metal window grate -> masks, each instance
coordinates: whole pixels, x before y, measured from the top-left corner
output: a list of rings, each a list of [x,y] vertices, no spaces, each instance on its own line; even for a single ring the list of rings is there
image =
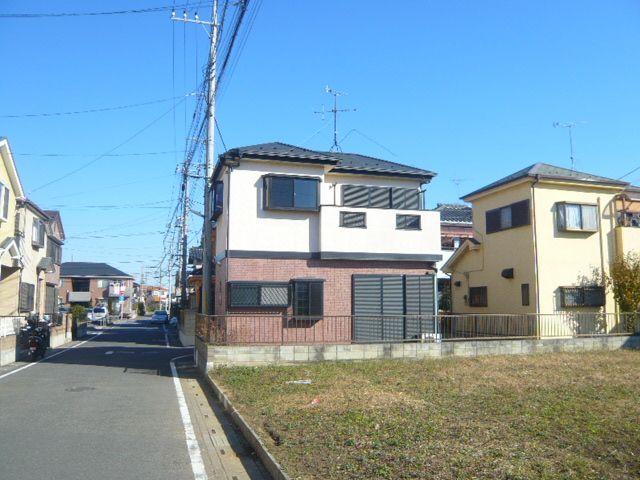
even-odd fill
[[[398,214],[396,217],[396,228],[406,230],[420,230],[421,228],[420,219],[420,215],[405,215]]]
[[[340,226],[347,228],[366,228],[366,214],[361,212],[340,212]]]

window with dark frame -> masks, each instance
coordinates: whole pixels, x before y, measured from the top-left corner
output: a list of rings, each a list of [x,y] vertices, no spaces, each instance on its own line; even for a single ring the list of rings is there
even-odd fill
[[[319,207],[318,194],[319,179],[314,178],[283,176],[264,176],[264,204],[266,209],[296,210],[307,211],[317,211]]]
[[[488,307],[488,292],[486,286],[482,286],[480,287],[470,287],[469,290],[468,304],[472,307]]]
[[[530,293],[529,284],[527,283],[525,284],[521,284],[521,294],[522,306],[529,306],[530,304]]]
[[[366,228],[366,213],[360,212],[340,212],[340,227],[349,228]]]
[[[43,221],[38,218],[34,218],[32,226],[32,245],[36,247],[44,247],[45,243],[45,226]]]
[[[581,307],[600,307],[605,306],[606,301],[605,288],[602,286],[594,286],[561,287],[560,286],[561,304],[562,308]]]
[[[19,298],[19,308],[20,312],[31,312],[34,308],[35,285],[27,283],[20,283]]]
[[[247,308],[260,307],[287,307],[289,304],[289,284],[284,282],[228,282],[228,297],[229,307],[243,307]]]
[[[293,315],[303,317],[321,317],[323,314],[323,292],[324,282],[321,280],[293,280]]]
[[[597,205],[591,204],[582,204],[561,202],[556,204],[557,224],[558,230],[568,232],[573,231],[598,232],[598,210]]]
[[[217,219],[223,211],[224,199],[224,183],[221,181],[215,181],[213,187],[213,202],[212,215],[213,219]]]
[[[523,226],[530,224],[530,217],[529,200],[524,200],[508,205],[487,211],[485,215],[486,223],[486,233],[488,234],[500,231]]]
[[[410,215],[396,214],[396,229],[405,230],[421,230],[421,217],[418,215]]]
[[[59,265],[61,264],[62,251],[61,246],[50,239],[47,243],[47,257],[51,258],[54,264]]]
[[[365,186],[359,185],[342,185],[342,205],[351,207],[396,209],[417,210],[421,210],[421,192],[417,189],[393,187]]]

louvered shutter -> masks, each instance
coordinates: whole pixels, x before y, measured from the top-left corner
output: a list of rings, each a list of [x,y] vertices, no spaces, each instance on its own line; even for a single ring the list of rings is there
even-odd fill
[[[524,200],[511,205],[511,227],[517,227],[522,226],[530,224],[530,217],[529,200]]]
[[[383,340],[387,341],[402,340],[404,336],[404,292],[403,277],[399,275],[395,276],[385,276],[381,277],[382,286]]]
[[[352,185],[343,185],[342,188],[343,204],[344,206],[367,207],[369,200],[369,192],[368,187],[364,186]]]
[[[406,309],[405,338],[419,338],[421,333],[435,333],[435,298],[434,294],[435,290],[435,275],[407,275],[405,278],[405,305]]]
[[[500,230],[500,208],[495,210],[487,211],[485,217],[486,215],[486,233],[488,234],[496,232]]]
[[[390,208],[390,189],[386,187],[369,187],[370,191],[370,197],[369,206],[373,208]]]
[[[361,342],[374,341],[378,341],[382,339],[382,324],[379,317],[382,313],[382,292],[381,277],[377,276],[361,275],[354,275],[353,280],[353,299],[354,305],[353,312],[355,317],[354,322],[354,339]]]

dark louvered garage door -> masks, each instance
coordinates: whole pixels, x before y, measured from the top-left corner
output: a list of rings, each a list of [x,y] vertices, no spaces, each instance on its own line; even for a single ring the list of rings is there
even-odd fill
[[[393,341],[420,337],[420,333],[430,333],[434,331],[434,320],[432,316],[435,312],[434,281],[434,275],[416,276],[388,275],[353,275],[354,327],[354,340],[360,342]]]

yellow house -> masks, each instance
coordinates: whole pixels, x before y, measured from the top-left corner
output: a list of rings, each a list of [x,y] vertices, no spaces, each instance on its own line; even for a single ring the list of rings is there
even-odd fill
[[[19,313],[18,295],[20,287],[20,283],[22,263],[22,256],[20,248],[20,241],[16,236],[16,199],[25,197],[7,138],[0,138],[0,316],[15,315]]]
[[[612,296],[602,287],[595,272],[607,272],[616,255],[640,249],[640,189],[625,182],[540,163],[528,167],[468,194],[462,199],[472,203],[474,238],[463,243],[443,267],[443,271],[451,275],[453,313],[520,314],[530,313],[547,314],[586,312],[615,313],[617,308]]]

